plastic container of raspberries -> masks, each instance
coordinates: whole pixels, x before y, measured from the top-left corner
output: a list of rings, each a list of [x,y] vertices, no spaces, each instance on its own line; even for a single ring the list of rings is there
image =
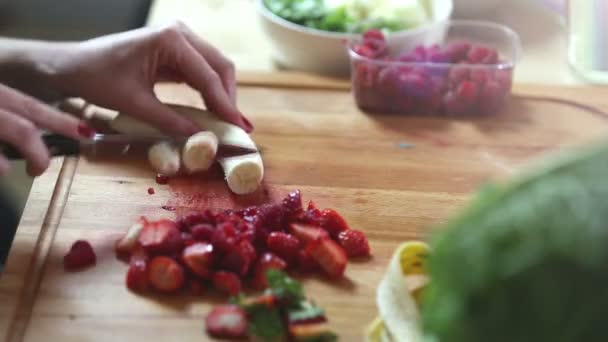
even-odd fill
[[[429,35],[435,39],[410,48],[400,49],[387,45],[382,32],[374,30],[367,31],[360,39],[350,41],[347,45],[351,63],[351,77],[353,94],[359,108],[368,112],[422,115],[447,115],[451,116],[494,115],[501,111],[510,98],[513,73],[521,52],[521,44],[518,35],[508,27],[490,22],[478,21],[453,21],[446,23],[441,35]]]

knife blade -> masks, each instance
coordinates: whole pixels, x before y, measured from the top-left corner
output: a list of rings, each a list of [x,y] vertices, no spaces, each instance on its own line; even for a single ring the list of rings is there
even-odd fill
[[[96,159],[105,157],[146,156],[148,148],[161,141],[166,141],[180,146],[188,139],[179,137],[175,138],[171,137],[138,136],[118,134],[101,134],[97,133],[91,139],[83,140],[76,140],[56,134],[42,134],[42,140],[49,150],[51,156],[82,156],[88,159]],[[256,149],[249,148],[235,145],[223,144],[219,144],[215,159],[258,153]],[[10,160],[14,160],[23,159],[23,156],[18,149],[8,144],[0,142],[0,153]]]

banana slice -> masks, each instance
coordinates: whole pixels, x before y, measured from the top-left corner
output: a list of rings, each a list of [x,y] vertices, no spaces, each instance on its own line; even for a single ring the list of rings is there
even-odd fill
[[[148,160],[152,168],[157,172],[164,175],[169,176],[175,175],[179,172],[181,164],[179,148],[167,142],[163,141],[152,146],[148,151]]]
[[[254,192],[261,184],[264,174],[264,170],[262,160],[259,153],[220,159],[219,162],[224,170],[227,183],[232,192],[241,195]]]
[[[208,170],[213,163],[214,162],[218,147],[218,140],[216,135],[212,132],[208,131],[200,132],[193,135],[187,140],[182,149],[182,162],[187,171],[191,173]]]
[[[227,183],[231,191],[241,195],[251,193],[258,189],[264,176],[264,167],[260,153],[255,154],[226,158],[219,160],[224,172]],[[188,106],[169,104],[171,108],[193,120],[217,137],[217,143],[257,149],[256,145],[248,134],[241,128],[219,119],[211,112]],[[145,123],[123,114],[119,114],[110,123],[110,127],[114,130],[121,133],[137,135],[165,137],[161,131]],[[204,162],[197,163],[200,157],[186,155],[184,148],[183,153],[184,166],[188,169],[202,167]]]

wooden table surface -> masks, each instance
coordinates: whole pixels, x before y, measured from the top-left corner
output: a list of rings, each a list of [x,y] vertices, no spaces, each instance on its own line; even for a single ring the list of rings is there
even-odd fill
[[[187,180],[173,186],[156,185],[153,172],[141,161],[93,161],[71,158],[54,160],[50,170],[35,181],[5,271],[0,280],[0,336],[7,341],[177,341],[205,341],[203,318],[211,305],[208,297],[172,296],[149,298],[133,295],[124,285],[126,266],[114,258],[113,243],[138,216],[173,217],[173,213],[161,209],[161,205],[228,207],[279,199],[292,189],[301,189],[305,202],[313,198],[319,206],[334,208],[343,214],[352,227],[367,232],[375,256],[370,261],[348,264],[346,281],[334,285],[317,278],[304,280],[307,293],[326,309],[332,326],[345,341],[362,341],[363,328],[376,315],[375,290],[394,248],[405,240],[423,238],[433,225],[444,220],[465,202],[481,184],[495,177],[508,176],[532,159],[559,148],[586,141],[604,132],[608,102],[603,89],[516,86],[516,95],[505,113],[495,117],[462,120],[429,117],[377,115],[365,114],[356,108],[347,83],[304,75],[240,73],[239,105],[257,126],[252,138],[262,147],[266,171],[264,189],[256,196],[237,198],[230,195],[219,174],[209,179]],[[98,266],[79,273],[64,273],[61,258],[76,239],[89,239],[98,253]],[[163,85],[157,90],[162,100],[200,107],[201,101],[194,92],[182,86]],[[156,189],[156,195],[147,195],[148,186]]]

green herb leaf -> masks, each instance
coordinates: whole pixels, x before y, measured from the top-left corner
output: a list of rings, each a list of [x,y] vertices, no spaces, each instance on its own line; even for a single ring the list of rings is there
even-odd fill
[[[249,322],[248,327],[250,335],[260,338],[264,341],[279,341],[283,339],[286,333],[280,314],[279,309],[270,309],[266,307],[257,307],[249,312]]]
[[[304,294],[302,287],[300,283],[287,276],[282,270],[271,269],[266,272],[266,277],[270,288],[275,295],[279,298],[287,300],[291,302],[299,302],[305,299]]]
[[[324,310],[312,303],[308,301],[304,301],[300,303],[299,307],[289,310],[287,314],[289,322],[305,321],[306,320],[325,316]]]

